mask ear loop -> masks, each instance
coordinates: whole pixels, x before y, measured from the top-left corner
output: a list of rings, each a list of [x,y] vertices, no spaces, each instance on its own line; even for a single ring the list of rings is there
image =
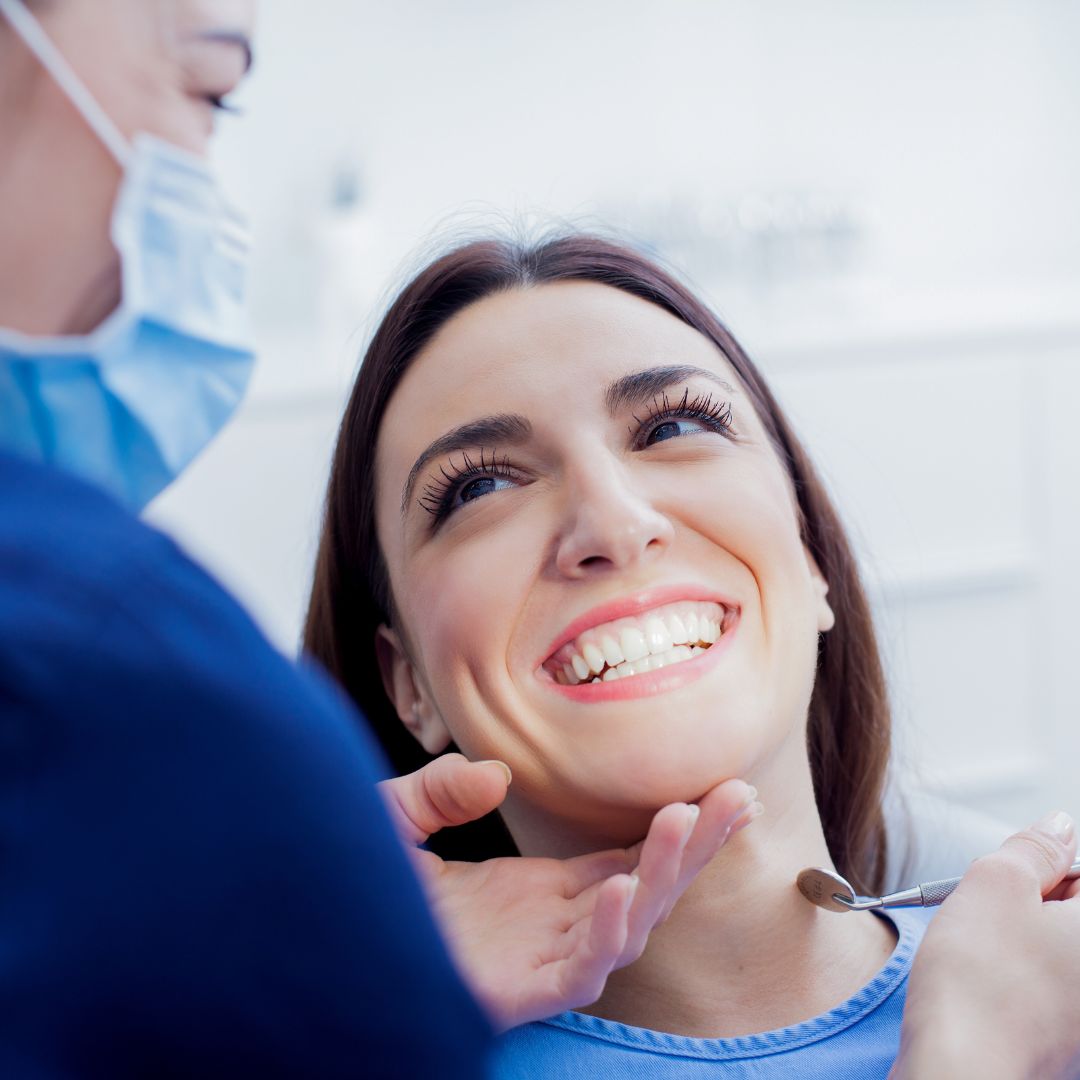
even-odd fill
[[[27,47],[56,82],[122,168],[127,168],[131,155],[131,150],[128,142],[45,32],[41,25],[20,0],[0,0],[0,10]]]

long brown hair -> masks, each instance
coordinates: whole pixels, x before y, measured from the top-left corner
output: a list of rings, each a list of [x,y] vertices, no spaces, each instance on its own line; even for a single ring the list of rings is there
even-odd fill
[[[618,288],[657,305],[701,333],[719,349],[734,368],[791,479],[796,498],[803,540],[829,585],[829,599],[837,620],[833,629],[820,637],[817,673],[809,709],[807,740],[817,802],[828,847],[837,868],[859,891],[878,892],[882,886],[887,851],[881,804],[890,746],[890,713],[872,618],[844,529],[819,477],[764,380],[725,326],[680,282],[645,256],[627,247],[590,235],[570,234],[529,246],[500,239],[469,242],[433,261],[402,290],[383,319],[365,355],[341,425],[328,488],[322,532],[304,635],[305,648],[338,680],[367,717],[397,773],[413,771],[431,759],[401,723],[383,690],[373,642],[378,625],[394,622],[393,599],[375,528],[375,446],[385,409],[405,371],[422,348],[451,316],[488,294],[560,280],[587,280]],[[497,814],[486,820],[432,838],[431,847],[446,857],[477,859],[516,852]]]

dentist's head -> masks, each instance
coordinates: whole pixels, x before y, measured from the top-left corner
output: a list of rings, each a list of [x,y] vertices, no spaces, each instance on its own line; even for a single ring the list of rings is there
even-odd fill
[[[221,198],[205,160],[216,113],[251,65],[252,0],[0,0],[0,234],[0,447],[79,473],[138,510],[170,481],[212,437],[234,410],[249,376],[251,357],[244,308],[245,231]]]

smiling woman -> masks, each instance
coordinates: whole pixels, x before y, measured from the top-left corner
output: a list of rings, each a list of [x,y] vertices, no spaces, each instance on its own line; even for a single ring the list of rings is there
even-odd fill
[[[800,532],[804,567],[819,570],[839,625],[818,643],[816,630],[809,636],[818,659],[807,721],[809,756],[826,837],[836,864],[868,890],[878,885],[885,857],[879,801],[889,746],[888,709],[870,615],[839,520],[810,462],[758,372],[723,325],[678,282],[638,254],[597,238],[571,236],[529,250],[498,241],[474,243],[440,258],[403,290],[372,340],[344,418],[335,458],[305,638],[308,649],[334,673],[375,724],[397,770],[407,772],[432,756],[404,726],[384,693],[372,641],[384,622],[407,640],[412,628],[400,615],[406,596],[391,587],[388,565],[398,551],[433,567],[432,593],[419,592],[426,616],[453,582],[436,555],[459,535],[501,528],[489,541],[477,536],[484,572],[470,571],[467,600],[455,608],[453,642],[464,643],[466,611],[477,609],[483,625],[493,615],[480,590],[504,591],[508,569],[526,562],[543,577],[545,553],[578,584],[551,599],[543,624],[519,613],[531,633],[585,633],[602,650],[606,635],[575,617],[585,591],[628,592],[606,555],[588,552],[589,535],[565,526],[567,505],[595,523],[610,522],[633,547],[641,515],[655,514],[651,549],[670,546],[671,520],[631,493],[628,512],[618,491],[629,483],[608,459],[636,462],[683,515],[710,512],[728,523],[753,521],[749,510],[761,494],[746,465],[753,460],[768,483],[789,540]],[[492,824],[432,839],[437,850],[478,859],[510,850],[505,832]],[[543,498],[542,515],[561,497],[563,523],[539,532],[521,514]],[[674,571],[661,561],[652,570],[633,569],[635,583],[670,582]],[[718,467],[740,476],[750,503],[710,476]],[[614,359],[612,381],[602,380],[597,345]],[[403,479],[376,487],[377,439],[381,478],[397,467]],[[679,576],[701,577],[690,556],[680,554]],[[539,669],[570,640],[567,636],[537,658]],[[563,359],[538,351],[545,330]],[[376,538],[376,497],[397,511],[383,515]],[[554,414],[545,433],[537,407],[545,400]],[[590,341],[569,340],[587,330],[590,312],[596,325]],[[588,443],[594,413],[605,425]],[[525,542],[507,530],[514,521],[524,526]],[[588,413],[583,425],[572,421],[574,407]],[[510,459],[531,443],[531,459]],[[521,781],[531,766],[522,761],[514,772]],[[769,685],[753,686],[754,697],[773,692]],[[447,421],[459,402],[461,424]],[[481,335],[486,348],[477,352],[473,334]],[[482,416],[488,398],[497,410]]]
[[[671,1037],[673,1054],[711,1060],[737,1053],[730,1037],[772,1031],[750,1057],[847,1034],[860,1075],[884,1075],[898,1042],[902,981],[921,927],[904,915],[894,929],[881,920],[830,922],[800,900],[791,883],[802,865],[830,863],[868,892],[880,886],[886,846],[879,802],[889,750],[889,716],[871,619],[842,527],[808,458],[759,373],[723,325],[676,279],[633,250],[591,236],[571,235],[532,247],[487,240],[454,250],[422,271],[391,306],[365,357],[340,431],[306,630],[306,644],[363,708],[400,773],[454,747],[473,760],[505,760],[515,777],[499,819],[431,841],[440,854],[477,860],[510,853],[562,858],[635,843],[661,806],[696,802],[725,778],[740,777],[755,784],[769,817],[726,843],[634,964],[612,976],[591,1017],[564,1013],[558,1046],[535,1024],[505,1041],[505,1076],[585,1064],[577,1039],[587,1034],[638,1048]],[[850,1033],[854,1012],[893,996],[875,1037]],[[812,1039],[799,1023],[827,1010]]]

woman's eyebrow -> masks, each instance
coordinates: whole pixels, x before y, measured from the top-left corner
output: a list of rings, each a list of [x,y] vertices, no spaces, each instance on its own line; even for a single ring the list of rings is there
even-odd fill
[[[406,513],[417,478],[431,460],[459,450],[467,450],[493,443],[519,445],[525,442],[532,434],[532,427],[528,419],[519,414],[497,414],[476,419],[453,429],[436,439],[419,455],[411,469],[403,489],[401,505],[402,515]]]
[[[201,31],[194,35],[198,40],[224,44],[238,47],[243,50],[245,58],[244,75],[250,71],[253,64],[253,54],[251,40],[245,32],[223,29]]]
[[[704,377],[716,383],[729,395],[735,395],[735,389],[716,373],[707,369],[689,365],[652,367],[613,380],[605,392],[605,403],[612,415],[626,408],[634,408],[650,402],[672,386],[684,383],[693,377]]]

